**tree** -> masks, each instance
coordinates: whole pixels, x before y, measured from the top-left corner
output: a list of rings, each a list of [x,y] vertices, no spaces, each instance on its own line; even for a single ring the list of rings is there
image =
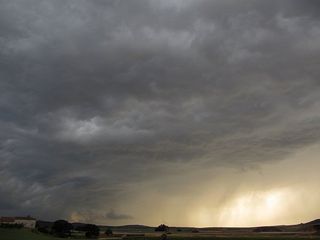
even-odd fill
[[[84,228],[84,229],[86,232],[86,237],[90,238],[94,237],[98,237],[100,232],[100,231],[99,227],[93,224],[86,224]]]
[[[159,225],[156,229],[155,227],[155,231],[162,232],[167,232],[169,229],[169,227],[163,224]]]
[[[58,220],[53,223],[52,229],[51,229],[53,234],[59,237],[66,237],[71,235],[71,230],[73,229],[73,225],[67,221],[63,220]]]

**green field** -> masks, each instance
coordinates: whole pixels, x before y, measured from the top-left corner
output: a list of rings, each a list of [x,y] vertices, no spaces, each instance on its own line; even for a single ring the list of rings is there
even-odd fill
[[[316,240],[320,240],[320,238],[307,238],[287,237],[212,237],[183,237],[178,236],[174,237],[168,237],[167,240],[311,240],[309,239]],[[161,238],[157,237],[134,237],[130,238],[123,238],[126,240],[158,240]]]
[[[274,239],[279,240],[309,240],[311,239],[316,240],[320,240],[320,238],[314,236],[310,237],[280,236],[253,236],[233,237],[229,236],[225,237],[203,236],[171,236],[169,235],[167,239],[170,240],[208,240],[212,239],[217,240],[270,240]],[[39,233],[35,233],[30,230],[24,229],[0,229],[0,240],[54,240],[71,239],[75,240],[75,237],[67,238],[56,238],[52,236]],[[160,236],[146,236],[144,237],[124,237],[123,240],[160,240]],[[122,238],[109,238],[111,240],[120,239]],[[84,238],[81,239],[84,240]]]
[[[24,229],[18,229],[20,230],[14,229],[1,229],[0,227],[0,240],[56,240],[60,238],[55,238],[50,236],[38,233],[34,233],[30,230]]]
[[[274,236],[276,237],[258,236],[250,236],[230,237],[232,236],[225,237],[205,236],[198,236],[200,237],[193,236],[187,237],[189,236],[170,236],[166,239],[169,240],[312,240],[320,240],[320,238],[316,237],[318,238],[302,237],[304,238],[291,236],[292,237],[286,237],[282,236],[280,237]],[[160,237],[126,237],[125,240],[160,240]]]

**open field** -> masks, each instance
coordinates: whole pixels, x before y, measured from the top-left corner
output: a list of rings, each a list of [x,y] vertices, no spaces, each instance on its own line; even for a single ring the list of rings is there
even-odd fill
[[[257,233],[245,234],[244,232],[240,233],[241,232],[235,233],[236,232],[230,233],[226,232],[223,234],[218,235],[212,232],[202,233],[200,232],[196,234],[188,233],[178,233],[168,234],[167,237],[168,240],[208,240],[212,239],[231,240],[269,240],[273,239],[280,240],[304,240],[311,239],[320,240],[320,236],[315,235],[311,234],[304,234],[284,233],[280,234],[274,233]],[[57,240],[62,238],[56,238],[52,236],[39,233],[35,233],[30,230],[24,229],[0,229],[0,240]],[[129,240],[159,240],[162,233],[145,233],[145,236],[136,236],[124,233],[117,232],[115,237],[102,237],[98,239],[118,240],[122,239]],[[80,237],[73,236],[73,237],[67,239],[80,239],[85,240],[84,236]]]
[[[51,236],[47,235],[34,233],[30,230],[26,229],[1,229],[0,227],[0,240],[56,240],[59,238],[55,238]]]
[[[185,227],[169,227],[166,233],[167,240],[208,240],[212,239],[219,240],[269,240],[273,239],[280,240],[298,240],[311,239],[320,240],[320,232],[317,230],[320,225],[320,219],[303,224],[271,226],[253,227],[233,227],[209,227],[205,228]],[[160,240],[165,232],[156,232],[154,227],[139,225],[125,225],[123,226],[99,226],[100,230],[99,240]],[[56,240],[61,239],[48,234],[44,234],[40,233],[36,230],[20,229],[10,229],[0,228],[0,240]],[[82,231],[73,230],[69,239],[75,240],[80,239],[85,240],[86,238],[84,232]],[[52,226],[53,222],[38,221],[38,225],[43,226],[41,227],[47,226],[49,230]],[[113,233],[111,237],[104,234],[106,229],[110,229]],[[74,229],[82,225],[86,225],[83,223],[73,223]]]

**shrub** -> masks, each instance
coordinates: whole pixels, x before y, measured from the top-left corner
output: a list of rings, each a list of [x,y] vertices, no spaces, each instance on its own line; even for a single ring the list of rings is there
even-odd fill
[[[155,231],[162,232],[167,232],[169,229],[169,227],[163,224],[159,225],[156,229],[155,227]]]
[[[58,220],[54,222],[52,228],[52,233],[57,236],[60,237],[66,237],[71,235],[71,230],[73,229],[73,225],[68,222],[64,220]]]
[[[93,224],[86,224],[84,228],[86,232],[86,237],[90,238],[94,237],[98,237],[99,235],[100,230],[99,227]]]

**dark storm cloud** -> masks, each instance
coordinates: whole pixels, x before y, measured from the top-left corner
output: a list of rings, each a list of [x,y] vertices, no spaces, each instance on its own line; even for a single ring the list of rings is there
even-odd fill
[[[0,194],[6,198],[0,201],[0,209],[16,208],[16,212],[28,212],[45,218],[68,217],[75,211],[86,214],[85,219],[104,217],[97,209],[117,207],[117,201],[126,197],[128,186],[175,173],[183,165],[195,170],[210,166],[225,166],[236,167],[281,159],[296,149],[318,142],[320,137],[319,124],[320,91],[318,62],[320,51],[320,37],[319,6],[315,1],[67,1],[2,1],[0,9],[0,101],[1,177]],[[111,211],[106,216],[117,220],[129,217]]]

